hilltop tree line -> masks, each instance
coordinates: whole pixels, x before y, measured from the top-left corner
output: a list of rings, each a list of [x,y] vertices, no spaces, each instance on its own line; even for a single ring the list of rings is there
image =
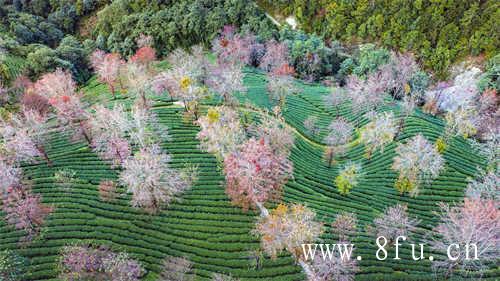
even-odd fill
[[[345,43],[376,42],[383,46],[403,51],[414,51],[422,61],[425,68],[432,70],[441,78],[447,75],[449,66],[458,60],[469,55],[477,56],[484,53],[488,57],[492,57],[497,54],[500,46],[497,20],[500,16],[500,4],[495,0],[483,1],[432,1],[426,0],[410,1],[326,0],[302,1],[274,1],[262,0],[261,3],[277,13],[287,15],[292,14],[297,18],[301,29],[318,34],[332,40],[340,40]]]

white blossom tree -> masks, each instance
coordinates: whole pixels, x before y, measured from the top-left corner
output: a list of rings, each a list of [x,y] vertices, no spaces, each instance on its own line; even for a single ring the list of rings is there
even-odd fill
[[[400,144],[396,149],[396,155],[393,161],[392,169],[399,172],[399,177],[395,184],[395,186],[401,193],[408,192],[413,196],[417,195],[422,184],[427,184],[432,180],[438,177],[440,173],[444,168],[444,159],[433,144],[428,141],[420,134],[419,134],[409,140],[404,144]]]
[[[329,132],[324,140],[328,147],[325,151],[325,157],[329,166],[331,166],[335,155],[341,155],[345,153],[346,148],[346,144],[352,140],[354,131],[354,126],[344,118],[340,117],[333,120],[328,128]]]
[[[143,208],[147,211],[152,212],[158,211],[161,207],[167,205],[177,198],[182,193],[190,188],[190,183],[180,172],[173,169],[169,166],[170,156],[162,151],[157,145],[143,148],[123,162],[123,170],[120,175],[119,179],[122,184],[127,187],[128,192],[132,193],[132,205],[135,207]]]
[[[371,117],[371,121],[360,131],[360,142],[364,144],[366,148],[366,157],[370,158],[373,153],[377,150],[380,150],[383,154],[384,146],[392,142],[397,132],[397,127],[396,122],[394,116],[392,112],[383,112],[375,115]]]
[[[383,236],[388,240],[388,244],[394,242],[398,236],[404,236],[408,237],[408,233],[415,231],[416,227],[420,222],[420,221],[414,218],[409,217],[407,210],[407,205],[398,204],[398,205],[392,207],[388,207],[384,212],[384,213],[375,218],[373,222],[374,224],[374,231],[377,237]]]
[[[200,148],[211,153],[215,154],[218,159],[221,160],[227,155],[233,152],[245,141],[246,137],[239,119],[238,113],[228,107],[222,106],[224,107],[214,107],[209,109],[207,115],[199,118],[197,122],[201,129],[197,136],[200,141]]]

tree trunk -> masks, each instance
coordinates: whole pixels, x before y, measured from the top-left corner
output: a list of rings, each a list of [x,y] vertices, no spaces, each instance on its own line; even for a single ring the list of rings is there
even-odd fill
[[[46,161],[48,166],[51,167],[52,167],[52,162],[49,157],[44,148],[42,147],[44,146],[37,145],[36,147]]]
[[[259,215],[262,217],[268,217],[269,215],[269,211],[264,207],[262,203],[258,202],[256,202],[256,205],[260,211],[261,214]]]
[[[116,98],[115,89],[113,84],[111,83],[108,84],[113,97],[113,100],[117,99]]]
[[[87,142],[88,142],[88,143],[90,147],[92,143],[91,139],[86,131],[83,121],[80,121],[80,126],[82,134]]]

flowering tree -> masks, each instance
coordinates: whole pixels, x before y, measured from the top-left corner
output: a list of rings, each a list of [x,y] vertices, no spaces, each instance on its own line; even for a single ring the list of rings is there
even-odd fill
[[[50,106],[49,102],[47,98],[38,94],[34,93],[32,89],[29,89],[29,90],[25,92],[22,98],[21,103],[23,111],[33,111],[37,113],[41,116],[44,116],[48,114],[50,110]]]
[[[283,64],[277,68],[273,69],[274,70],[267,75],[268,80],[267,89],[271,100],[277,101],[278,105],[283,108],[285,104],[286,98],[288,96],[299,91],[299,90],[294,84],[292,76],[290,76],[294,74],[294,69],[287,64]]]
[[[420,134],[419,134],[412,138],[405,144],[400,144],[396,149],[396,155],[393,161],[392,169],[399,172],[399,177],[395,184],[396,189],[402,193],[407,192],[414,196],[418,194],[419,188],[423,183],[428,183],[433,179],[437,178],[444,167],[444,160],[435,147]]]
[[[360,270],[355,259],[349,259],[341,257],[338,251],[334,251],[332,258],[323,259],[320,255],[316,255],[312,265],[313,271],[312,269],[313,274],[308,277],[308,281],[354,281],[356,272]],[[350,244],[350,242],[346,241],[345,244]]]
[[[213,47],[213,51],[217,56],[220,62],[227,64],[250,64],[251,51],[250,47],[252,43],[250,41],[252,37],[243,37],[237,34],[234,26],[225,26],[222,31],[220,36],[216,38],[212,45]]]
[[[62,248],[60,263],[62,272],[60,277],[64,280],[70,281],[73,280],[99,280],[122,281],[139,281],[145,272],[140,263],[135,260],[130,258],[127,253],[116,253],[103,246],[96,248],[85,245],[80,246],[67,246]]]
[[[351,75],[347,78],[346,87],[348,96],[351,101],[351,107],[354,112],[360,112],[374,110],[383,104],[387,89],[385,84],[381,81],[380,77],[380,73],[372,73],[364,80],[355,75]]]
[[[500,204],[500,170],[495,170],[497,171],[482,172],[478,178],[470,180],[466,190],[466,197],[473,199],[480,199],[493,200],[499,204]]]
[[[345,195],[349,193],[351,189],[357,186],[359,182],[359,177],[360,179],[362,169],[360,164],[354,163],[348,163],[342,167],[338,175],[335,179],[335,183],[340,194]]]
[[[471,105],[464,105],[459,107],[455,110],[446,113],[445,118],[446,123],[444,135],[444,141],[447,142],[450,137],[459,135],[467,138],[473,135],[477,132],[477,128],[479,119],[475,107]]]
[[[76,93],[76,84],[73,80],[71,74],[58,68],[55,72],[43,75],[34,85],[34,89],[35,93],[48,97],[49,102],[56,111],[58,120],[60,122],[64,129],[69,128],[74,131],[74,137],[83,136],[88,143],[91,144],[91,138],[87,131],[88,130],[86,122],[87,114],[80,99],[80,95]]]
[[[392,53],[390,62],[380,67],[379,71],[379,75],[380,83],[383,83],[386,89],[393,92],[394,96],[400,98],[404,95],[409,95],[411,90],[410,85],[410,80],[419,69],[418,65],[415,61],[414,56],[410,53]]]
[[[303,125],[307,133],[313,136],[317,136],[318,135],[320,131],[320,127],[318,125],[318,117],[316,116],[310,116],[304,120]]]
[[[357,218],[355,214],[353,213],[342,212],[342,213],[336,215],[335,219],[331,225],[332,233],[338,237],[339,241],[348,241],[349,236],[353,235],[356,231]]]
[[[261,119],[259,124],[255,124],[250,130],[252,135],[257,139],[262,139],[271,149],[274,154],[280,156],[287,158],[290,154],[291,150],[294,146],[294,141],[295,141],[293,133],[285,124],[283,120],[279,118],[273,118],[266,115],[262,115]]]
[[[170,138],[167,127],[160,124],[156,114],[150,110],[139,105],[134,105],[131,110],[130,116],[130,121],[128,134],[130,139],[131,143],[141,148],[152,146],[157,144],[161,140],[167,140]],[[127,123],[123,123],[124,125]]]
[[[94,152],[95,150],[102,159],[113,161],[112,162],[114,166],[122,164],[127,157],[132,153],[128,142],[126,139],[127,134],[131,131],[132,123],[128,118],[127,114],[122,105],[117,105],[112,109],[108,109],[101,105],[96,105],[94,114],[89,120],[89,126],[93,136],[93,141],[92,145]]]
[[[131,56],[129,60],[134,63],[136,63],[149,67],[151,63],[155,61],[156,59],[156,53],[155,49],[150,46],[144,46],[139,48],[133,56]]]
[[[263,208],[264,203],[270,200],[280,198],[282,187],[292,175],[292,164],[286,157],[275,154],[262,138],[259,142],[252,138],[243,145],[240,151],[228,155],[224,160],[224,172],[226,176],[226,192],[229,196],[234,204],[242,207],[246,210],[250,207],[258,207],[263,215],[268,211]]]
[[[236,151],[238,146],[245,141],[246,137],[240,122],[239,117],[237,112],[227,107],[214,107],[209,109],[207,115],[199,118],[197,122],[201,129],[197,136],[200,141],[200,148],[211,153],[214,153],[219,160],[224,159],[229,154]]]
[[[189,274],[192,270],[193,264],[192,262],[185,258],[174,257],[168,256],[163,263],[163,270],[160,277],[157,281],[189,281],[194,280],[194,276]]]
[[[229,275],[227,275],[215,273],[214,275],[213,273],[212,281],[239,281],[239,279],[237,279]]]
[[[21,169],[10,163],[0,157],[0,194],[4,194],[7,190],[8,188],[12,186],[16,186],[20,185],[22,172]]]
[[[3,210],[6,214],[5,218],[8,223],[12,225],[18,230],[22,230],[26,232],[25,240],[30,241],[39,231],[47,215],[52,211],[52,207],[50,207],[41,203],[41,197],[38,195],[33,195],[29,188],[18,185],[16,186],[12,186],[8,188],[3,198]]]
[[[175,97],[181,100],[187,113],[193,115],[197,120],[198,116],[198,107],[200,100],[207,96],[207,92],[206,88],[202,86],[202,82],[205,75],[205,61],[203,57],[203,54],[199,48],[193,47],[192,50],[193,54],[192,55],[182,50],[176,50],[169,58],[174,67],[167,71],[161,73],[155,77],[152,83],[154,91],[159,94],[168,90],[171,99]]]
[[[221,95],[223,99],[226,104],[231,105],[236,102],[233,96],[234,92],[245,92],[246,88],[243,83],[243,79],[244,75],[241,66],[237,64],[226,64],[219,62],[218,63],[209,65],[209,72],[211,75],[207,78],[206,83],[210,90]]]
[[[393,113],[391,112],[385,112],[383,113],[377,114],[371,117],[371,121],[361,130],[360,135],[360,142],[364,144],[366,148],[366,157],[369,158],[371,157],[372,153],[379,149],[383,153],[384,146],[392,142],[397,132],[397,128]]]
[[[110,53],[103,56],[101,61],[95,62],[92,63],[95,71],[100,81],[107,84],[114,98],[116,98],[115,91],[115,85],[120,77],[120,70],[123,66],[125,62],[121,58],[119,54],[115,53]],[[93,53],[100,52],[100,50],[98,50]],[[100,57],[97,54],[96,57]]]
[[[484,142],[479,142],[473,139],[469,140],[471,145],[477,153],[486,159],[487,165],[487,170],[493,170],[500,171],[500,150],[497,148],[500,147],[500,130],[493,131],[495,130],[491,130],[485,134]]]
[[[279,42],[273,40],[269,40],[271,41],[266,42],[265,46],[266,52],[262,58],[259,67],[268,72],[269,72],[276,68],[288,63],[288,49],[285,43]]]
[[[126,84],[127,82],[128,93],[132,95],[135,99],[137,104],[145,108],[149,108],[150,104],[149,105],[148,95],[151,89],[152,85],[152,78],[146,67],[142,64],[136,63],[130,60],[125,66]]]
[[[48,136],[46,123],[47,117],[34,111],[24,111],[22,116],[16,115],[12,116],[10,121],[8,122],[0,120],[0,135],[3,139],[3,148],[10,158],[17,162],[28,161],[33,161],[35,157],[43,156],[50,166],[51,162],[45,150],[44,145]]]
[[[430,239],[429,243],[433,249],[441,252],[445,252],[450,248],[450,254],[454,259],[435,260],[433,265],[439,269],[445,270],[448,276],[453,270],[460,269],[466,272],[480,273],[488,262],[495,262],[500,255],[500,249],[498,246],[500,243],[500,211],[493,200],[475,199],[471,199],[465,198],[463,205],[456,205],[452,206],[441,203],[440,223],[436,226],[434,230],[438,235]],[[449,246],[457,243],[459,247]]]
[[[281,204],[267,216],[262,217],[258,223],[254,232],[261,237],[261,245],[264,251],[273,258],[276,258],[279,253],[283,250],[288,250],[298,261],[303,261],[302,244],[314,242],[322,232],[322,224],[315,221],[316,214],[308,208],[299,204],[288,206]]]
[[[392,207],[388,207],[384,212],[384,213],[374,219],[375,233],[378,237],[382,236],[386,238],[389,243],[394,242],[398,236],[408,236],[409,233],[415,230],[417,225],[419,224],[419,220],[409,217],[407,211],[407,205],[402,205],[398,204],[398,205]]]
[[[353,125],[343,118],[339,117],[331,122],[328,128],[329,132],[324,141],[329,146],[325,151],[325,156],[327,160],[329,167],[331,167],[333,160],[334,156],[345,152],[345,145],[350,142],[353,136],[354,129]]]
[[[133,157],[129,157],[123,164],[123,170],[120,175],[119,181],[128,188],[128,192],[132,192],[132,206],[143,208],[150,212],[155,212],[164,205],[168,205],[172,201],[180,194],[190,188],[189,183],[181,173],[169,167],[170,156],[162,151],[156,146],[141,148]]]
[[[324,101],[327,106],[335,107],[336,111],[337,119],[340,115],[340,105],[341,105],[348,100],[349,96],[347,95],[347,91],[343,88],[337,87],[333,87],[330,92],[330,94],[324,97]]]

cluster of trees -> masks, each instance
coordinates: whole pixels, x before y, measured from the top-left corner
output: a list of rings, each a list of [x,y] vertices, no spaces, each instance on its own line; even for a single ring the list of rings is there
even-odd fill
[[[498,16],[499,5],[497,1],[464,2],[458,1],[435,2],[431,1],[393,1],[374,4],[369,1],[317,0],[307,2],[293,1],[262,1],[280,14],[294,14],[303,30],[348,43],[355,43],[365,41],[378,42],[393,49],[414,51],[423,62],[425,67],[432,70],[441,77],[446,75],[449,66],[458,59],[470,55],[477,55],[484,53],[488,56],[496,55],[500,42],[495,33],[496,23]]]
[[[129,257],[127,253],[123,252],[117,253],[107,247],[103,246],[96,247],[88,245],[75,245],[62,247],[60,261],[61,272],[60,277],[64,280],[99,280],[122,281],[139,281],[146,271],[139,262]]]

